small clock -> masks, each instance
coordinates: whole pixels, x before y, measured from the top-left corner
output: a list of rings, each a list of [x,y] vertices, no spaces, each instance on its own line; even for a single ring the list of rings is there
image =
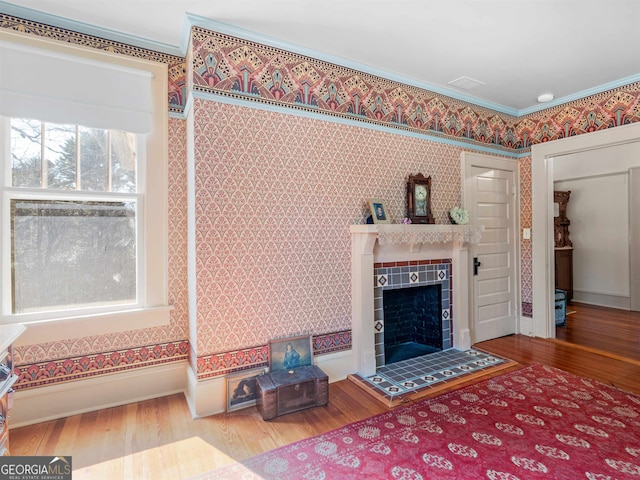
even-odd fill
[[[431,177],[424,177],[420,172],[416,175],[409,175],[407,183],[407,216],[412,223],[425,224],[431,224],[435,223],[431,210]]]

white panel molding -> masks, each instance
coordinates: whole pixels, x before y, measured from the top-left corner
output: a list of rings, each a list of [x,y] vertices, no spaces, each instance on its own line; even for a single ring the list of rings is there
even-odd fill
[[[188,378],[188,385],[185,395],[191,414],[194,419],[224,412],[226,409],[226,384],[225,377],[217,377],[199,381],[190,367],[187,372]]]
[[[183,361],[136,369],[120,373],[100,376],[31,389],[16,391],[13,406],[10,412],[11,426],[13,428],[122,405],[145,400],[184,392],[186,387],[186,372],[189,362]]]

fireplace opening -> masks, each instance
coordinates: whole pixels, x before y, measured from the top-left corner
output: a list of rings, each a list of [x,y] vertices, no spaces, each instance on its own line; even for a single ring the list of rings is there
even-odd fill
[[[443,350],[442,299],[442,284],[436,284],[430,285],[386,290],[383,293],[384,333],[384,342],[385,364],[389,364]]]

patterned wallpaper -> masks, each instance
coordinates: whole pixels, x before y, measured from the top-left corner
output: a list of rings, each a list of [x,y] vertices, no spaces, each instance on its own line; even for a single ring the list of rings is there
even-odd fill
[[[363,130],[344,144],[340,141],[354,130],[339,127],[319,121],[286,118],[236,107],[237,112],[212,129],[212,109],[222,112],[232,108],[201,100],[196,106],[196,165],[207,155],[220,156],[223,174],[240,174],[247,179],[247,192],[239,183],[219,178],[214,166],[196,167],[197,182],[205,182],[208,175],[216,177],[208,186],[197,185],[197,218],[201,213],[215,211],[222,215],[240,207],[239,222],[248,217],[262,225],[258,235],[271,240],[261,253],[258,244],[244,237],[248,232],[229,220],[198,220],[198,263],[197,342],[198,374],[203,374],[202,363],[214,371],[233,359],[241,366],[248,353],[254,359],[254,349],[231,352],[227,360],[209,353],[247,345],[265,345],[268,335],[281,336],[302,333],[321,333],[350,326],[348,298],[333,297],[325,276],[336,278],[335,288],[349,288],[347,268],[341,273],[323,259],[325,248],[339,258],[348,252],[348,246],[341,242],[334,220],[343,218],[347,224],[360,222],[366,213],[364,198],[348,186],[355,180],[366,189],[367,183],[373,188],[368,196],[384,198],[396,220],[403,215],[404,203],[403,185],[406,174],[413,171],[410,158],[423,147],[451,149],[452,155],[440,158],[424,157],[427,167],[415,167],[434,178],[434,210],[437,222],[446,222],[446,209],[459,203],[458,148],[445,147],[428,139],[443,137],[518,153],[529,151],[530,145],[640,121],[640,83],[518,118],[305,56],[194,27],[188,57],[188,79],[191,90],[348,118],[426,134],[424,141]],[[328,218],[319,213],[328,243],[307,252],[316,265],[309,266],[323,276],[298,276],[304,262],[295,243],[297,229],[313,236],[315,224],[306,220],[315,212],[305,196],[293,194],[301,182],[317,198],[331,181],[325,170],[308,172],[320,160],[333,171],[336,180],[330,198],[320,197],[324,209],[334,209]],[[531,316],[532,278],[531,242],[522,240],[522,311]],[[531,159],[521,159],[521,227],[531,227]],[[218,144],[224,143],[223,152],[216,152],[202,132],[215,132]],[[388,137],[392,151],[379,150],[367,151],[368,146]],[[209,232],[215,232],[221,252],[200,241]],[[201,257],[225,259],[222,265],[201,269]],[[246,154],[246,162],[258,153],[258,162],[241,165],[228,159]],[[451,174],[437,179],[428,169],[438,170],[443,161],[448,164],[442,171]],[[287,157],[292,150],[312,158],[288,162]],[[359,160],[360,171],[350,168],[351,153],[362,154]],[[323,288],[329,289],[325,304],[314,303]],[[258,251],[258,265],[248,259],[245,250]],[[321,130],[299,130],[308,123],[322,126]],[[218,279],[221,273],[235,278],[229,285]],[[282,266],[282,259],[299,263],[300,268]],[[244,300],[242,314],[230,299]],[[273,117],[270,127],[262,117],[251,125],[255,116]],[[254,271],[249,274],[242,267],[243,257]],[[299,291],[305,303],[303,310],[295,300]],[[223,300],[212,300],[211,291],[218,290]],[[269,191],[267,178],[273,178],[275,188]],[[360,219],[352,210],[360,203]],[[374,175],[363,179],[362,172],[368,170]],[[266,177],[254,177],[260,171],[267,172]],[[217,192],[220,203],[213,199],[211,192]],[[258,125],[270,128],[260,134]],[[201,208],[201,199],[212,208]],[[263,296],[255,288],[267,288]],[[319,317],[309,321],[308,312]],[[251,146],[249,138],[261,140]],[[209,283],[219,286],[207,291]],[[259,314],[262,300],[264,315]]]
[[[522,237],[522,229],[532,227],[532,188],[531,157],[526,157],[519,160],[520,192],[520,234]],[[521,301],[522,315],[530,317],[532,314],[532,245],[531,240],[526,240],[521,237]]]
[[[479,144],[509,151],[526,152],[532,144],[549,141],[640,121],[640,82],[522,117],[514,117],[425,90],[315,59],[197,27],[192,27],[192,39],[191,60],[193,90],[207,92],[363,121],[440,137],[452,138],[475,145]]]
[[[21,19],[0,13],[0,27],[168,64],[169,72],[169,110],[181,114],[190,90],[347,118],[423,134],[425,138],[414,138],[357,127],[202,100],[195,100],[196,226],[197,256],[197,339],[190,344],[187,298],[187,205],[186,194],[187,137],[185,120],[169,120],[169,292],[174,308],[169,327],[126,332],[22,347],[15,351],[21,388],[189,358],[200,379],[267,363],[266,342],[272,337],[313,332],[316,354],[350,347],[350,270],[348,225],[364,221],[367,197],[384,198],[393,218],[403,216],[405,175],[420,172],[432,176],[435,221],[446,222],[446,210],[460,201],[459,148],[437,142],[438,138],[455,139],[472,147],[479,144],[507,153],[528,152],[530,145],[640,121],[640,82],[518,118],[430,92],[332,64],[203,29],[193,27],[193,47],[184,59]],[[521,227],[531,226],[531,158],[521,158]],[[522,240],[522,300],[525,313],[531,301],[531,244]]]
[[[385,198],[390,216],[398,222],[404,213],[406,175],[419,172],[432,177],[433,212],[438,222],[446,222],[446,210],[460,202],[459,148],[439,143],[323,121],[197,99],[194,103],[196,193],[197,357],[238,348],[264,345],[272,338],[298,334],[321,334],[347,330],[351,328],[350,225],[363,222],[368,213],[367,198]]]

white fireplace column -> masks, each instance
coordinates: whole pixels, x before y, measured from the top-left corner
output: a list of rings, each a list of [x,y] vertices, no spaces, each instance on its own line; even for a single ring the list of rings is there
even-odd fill
[[[471,347],[470,327],[472,322],[469,298],[469,290],[471,286],[468,245],[479,243],[482,227],[470,225],[424,225],[381,224],[377,225],[351,225],[352,243],[352,344],[353,352],[359,374],[363,376],[371,376],[376,372],[374,322],[374,263],[413,261],[450,258],[453,293],[452,316],[453,347],[465,351]]]

